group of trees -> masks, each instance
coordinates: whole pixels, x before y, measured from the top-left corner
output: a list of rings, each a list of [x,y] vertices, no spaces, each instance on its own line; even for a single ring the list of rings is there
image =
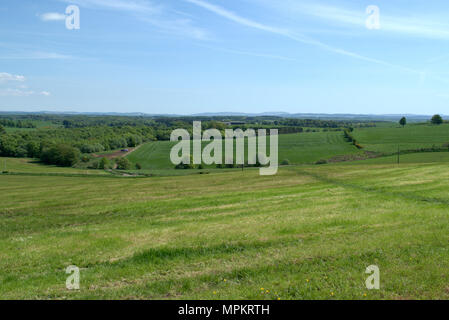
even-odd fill
[[[435,125],[439,125],[443,123],[444,122],[442,116],[438,114],[437,114],[433,116],[432,117],[430,121],[430,122]],[[407,121],[406,117],[402,117],[399,122],[400,125],[404,127],[407,123]]]
[[[5,118],[0,118],[0,125],[5,127],[22,128],[36,128],[36,125],[32,122],[28,120],[16,120]]]

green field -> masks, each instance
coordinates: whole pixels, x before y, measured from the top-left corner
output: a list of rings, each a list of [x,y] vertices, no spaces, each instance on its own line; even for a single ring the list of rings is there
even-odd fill
[[[0,299],[325,299],[449,299],[449,215],[448,177],[449,152],[401,153],[399,165],[395,153],[398,143],[403,151],[444,145],[448,140],[449,125],[435,126],[415,124],[402,128],[387,122],[376,128],[355,129],[353,135],[365,149],[361,150],[344,140],[342,132],[312,132],[279,136],[279,160],[288,159],[292,165],[281,167],[276,176],[260,176],[257,168],[231,169],[174,170],[168,156],[174,143],[161,141],[145,143],[127,156],[132,163],[140,163],[144,169],[129,172],[152,173],[152,177],[134,177],[119,171],[92,170],[44,165],[33,159],[0,157],[0,228]],[[314,166],[317,160],[345,156],[363,155],[364,151],[374,151],[383,156],[366,160],[348,161]],[[65,288],[66,268],[71,265],[79,266],[81,273],[81,289],[72,291]],[[375,264],[380,268],[381,290],[367,290],[365,268]]]
[[[63,167],[51,165],[45,165],[41,163],[36,159],[20,158],[10,158],[0,157],[0,172],[5,171],[9,173],[48,174],[71,174],[94,175],[103,175],[107,174],[107,172],[100,170],[76,169],[78,168]]]
[[[322,159],[327,159],[339,155],[353,154],[361,152],[357,148],[344,140],[342,132],[310,132],[304,133],[279,135],[279,162],[285,159],[289,160],[291,164],[310,164]],[[149,142],[127,156],[133,164],[140,163],[143,169],[149,170],[154,169],[171,169],[175,166],[170,162],[170,150],[177,142],[161,141]]]
[[[388,153],[397,152],[399,146],[401,150],[415,150],[421,148],[430,148],[435,145],[439,147],[449,142],[449,124],[439,125],[439,126],[423,124],[414,124],[408,125],[403,128],[398,125],[390,124],[390,126],[370,128],[355,129],[353,136],[366,148],[364,150]]]
[[[256,170],[218,174],[152,178],[70,177],[0,175],[0,298],[77,299],[82,298],[175,299],[378,299],[449,298],[447,270],[449,266],[448,235],[449,227],[447,183],[449,176],[446,163],[393,165],[363,164],[356,166],[329,165],[281,168],[277,176],[261,177]],[[72,264],[81,268],[81,290],[71,292],[65,288],[65,268]],[[365,288],[365,267],[375,264],[379,266],[381,274],[381,289],[370,291]]]

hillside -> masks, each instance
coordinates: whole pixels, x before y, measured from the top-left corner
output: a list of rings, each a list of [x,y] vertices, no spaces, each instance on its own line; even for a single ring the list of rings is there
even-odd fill
[[[447,287],[449,260],[447,247],[449,227],[447,185],[449,175],[446,164],[363,165],[356,166],[332,165],[282,168],[276,176],[262,177],[254,170],[221,174],[139,179],[128,178],[26,176],[1,175],[0,194],[0,297],[7,299],[77,299],[82,298],[141,299],[394,299],[449,298]],[[81,268],[81,288],[77,291],[66,291],[65,286],[65,268],[73,263]],[[365,268],[373,263],[381,269],[381,291],[368,291],[365,287]]]

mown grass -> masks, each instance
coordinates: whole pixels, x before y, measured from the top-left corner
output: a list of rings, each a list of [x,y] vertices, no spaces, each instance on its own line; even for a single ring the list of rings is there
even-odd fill
[[[420,164],[413,163],[404,165],[377,164],[306,166],[281,168],[277,176],[259,176],[257,170],[177,177],[129,178],[26,176],[0,175],[0,297],[16,299],[102,299],[398,299],[449,299],[449,221],[448,172],[446,163]],[[78,292],[65,289],[65,268],[73,264],[81,268],[81,288]],[[381,290],[370,291],[365,288],[366,266],[379,265],[381,276]]]
[[[63,167],[52,165],[46,165],[42,163],[37,159],[23,158],[12,158],[0,157],[0,172],[6,171],[10,173],[24,173],[47,174],[75,174],[90,175],[88,174],[97,175],[102,174],[104,175],[109,173],[102,170],[78,169],[80,168]]]

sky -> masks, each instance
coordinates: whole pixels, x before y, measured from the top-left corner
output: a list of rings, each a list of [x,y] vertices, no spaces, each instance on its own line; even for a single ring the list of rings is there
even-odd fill
[[[191,114],[205,112],[240,112],[251,113],[274,112],[305,113],[412,114],[449,114],[449,2],[445,0],[332,0],[23,0],[1,0],[0,5],[0,111],[142,112],[152,114]],[[66,12],[68,5],[79,8],[79,29],[74,28],[73,10]]]

